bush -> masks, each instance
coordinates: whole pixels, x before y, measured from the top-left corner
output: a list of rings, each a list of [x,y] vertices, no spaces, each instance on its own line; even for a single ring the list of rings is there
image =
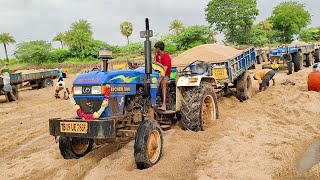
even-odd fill
[[[120,47],[120,49],[119,53],[138,53],[144,50],[144,45],[141,41],[141,43],[131,43],[127,45]]]
[[[68,50],[60,48],[58,48],[51,52],[51,60],[52,62],[56,62],[60,63],[64,61],[68,58],[69,58],[71,54],[70,53]]]
[[[43,40],[35,40],[37,41],[24,42],[20,43],[17,45],[17,49],[14,53],[14,54],[18,59],[28,63],[35,63],[40,64],[45,62],[49,60],[50,58],[50,53],[52,49],[52,47],[51,43],[48,42]]]

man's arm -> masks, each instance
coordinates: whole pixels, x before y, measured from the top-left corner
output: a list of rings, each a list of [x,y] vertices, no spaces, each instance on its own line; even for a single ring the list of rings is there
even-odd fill
[[[257,81],[258,79],[258,83],[261,84],[262,82],[262,80],[258,74],[255,74],[254,77]]]

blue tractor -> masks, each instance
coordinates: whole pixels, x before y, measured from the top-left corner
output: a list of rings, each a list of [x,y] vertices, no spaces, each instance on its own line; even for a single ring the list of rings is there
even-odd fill
[[[74,80],[72,91],[69,96],[76,112],[76,117],[67,119],[53,118],[49,120],[49,126],[50,134],[59,138],[59,148],[62,155],[65,159],[74,159],[82,157],[92,149],[94,143],[109,142],[116,140],[124,140],[135,138],[134,151],[135,162],[139,169],[151,167],[159,161],[162,155],[163,140],[161,131],[167,129],[179,119],[183,130],[204,131],[219,117],[218,105],[216,93],[228,92],[229,87],[237,89],[236,95],[243,100],[249,99],[252,94],[252,84],[248,69],[253,68],[257,62],[254,48],[251,47],[233,56],[229,55],[215,63],[203,57],[194,57],[181,67],[174,67],[168,84],[167,101],[167,111],[162,111],[155,108],[162,104],[161,91],[159,87],[159,81],[165,74],[162,65],[151,62],[151,43],[149,39],[153,34],[146,18],[146,30],[140,33],[141,38],[146,38],[144,45],[145,65],[136,69],[122,70],[113,70],[109,60],[112,56],[112,52],[108,49],[100,49],[99,56],[102,60],[102,71],[93,71],[80,75]]]
[[[91,151],[94,143],[100,142],[111,142],[117,139],[128,139],[135,138],[134,151],[135,161],[138,168],[142,169],[150,167],[158,162],[162,155],[163,140],[162,135],[162,129],[168,128],[181,116],[176,109],[176,88],[175,79],[171,79],[168,84],[167,111],[161,111],[156,109],[157,105],[161,103],[161,94],[159,94],[159,80],[164,74],[163,68],[160,64],[152,63],[151,58],[151,43],[149,39],[153,34],[149,27],[148,21],[146,18],[146,30],[141,32],[140,36],[146,39],[144,43],[145,53],[145,66],[130,70],[120,70],[112,71],[108,62],[112,57],[112,53],[110,49],[102,48],[99,53],[99,56],[102,60],[102,71],[94,71],[79,75],[74,81],[72,91],[69,96],[76,112],[76,117],[67,119],[53,118],[49,120],[49,130],[51,135],[59,138],[59,148],[62,155],[65,159],[76,159],[81,157]],[[192,110],[193,117],[184,117],[184,121],[183,128],[195,131],[204,130],[205,126],[216,118],[217,112],[217,99],[213,88],[206,87],[202,89],[198,87],[202,94],[197,95],[197,101],[193,104],[196,109]]]
[[[317,60],[313,58],[314,50],[314,45],[305,43],[306,44],[299,44],[282,45],[276,48],[271,49],[269,53],[269,58],[270,62],[269,64],[265,64],[261,67],[264,69],[271,68],[272,65],[277,64],[278,64],[281,69],[285,69],[284,68],[288,69],[288,74],[292,74],[292,71],[297,72],[302,69],[303,65],[307,67],[311,66]]]

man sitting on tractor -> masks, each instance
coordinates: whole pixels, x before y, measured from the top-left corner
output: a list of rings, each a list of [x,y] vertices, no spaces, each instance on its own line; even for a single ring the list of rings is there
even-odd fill
[[[276,71],[279,67],[279,65],[277,64],[272,64],[271,68],[272,68],[271,70],[265,69],[263,69],[255,73],[254,78],[256,80],[258,80],[259,86],[259,90],[262,91],[266,90],[269,85],[269,81],[272,80],[273,82],[273,87],[275,84],[275,69]]]
[[[163,102],[161,107],[158,109],[165,111],[166,111],[166,100],[167,86],[168,80],[169,82],[172,67],[171,62],[171,57],[164,51],[165,45],[162,41],[158,41],[154,46],[156,50],[156,54],[155,58],[156,62],[160,63],[164,66],[165,76],[161,79],[160,83],[161,83],[162,94],[162,98]]]

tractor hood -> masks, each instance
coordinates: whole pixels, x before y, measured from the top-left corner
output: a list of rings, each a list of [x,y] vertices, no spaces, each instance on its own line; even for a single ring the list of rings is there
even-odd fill
[[[73,84],[76,85],[88,85],[107,84],[128,83],[138,83],[136,84],[145,83],[141,81],[146,78],[145,69],[144,67],[140,67],[134,70],[119,70],[110,72],[94,71],[87,73],[79,75],[74,81]],[[153,71],[153,73],[151,76],[155,77],[159,76],[157,72]]]

